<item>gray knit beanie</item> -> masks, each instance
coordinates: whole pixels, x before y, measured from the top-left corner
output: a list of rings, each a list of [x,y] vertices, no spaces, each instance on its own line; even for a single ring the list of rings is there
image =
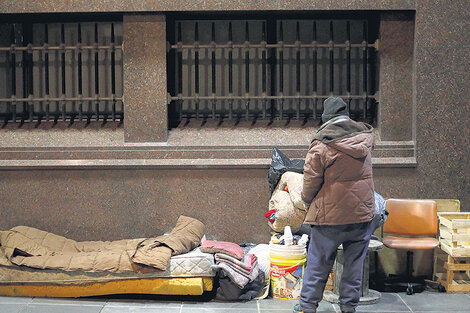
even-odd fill
[[[349,116],[347,105],[340,97],[328,97],[324,102],[324,108],[322,116],[322,122],[324,123],[331,119],[342,115]]]

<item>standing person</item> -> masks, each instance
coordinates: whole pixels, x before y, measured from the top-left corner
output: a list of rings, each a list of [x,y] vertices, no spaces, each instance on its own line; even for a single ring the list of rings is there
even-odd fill
[[[342,312],[354,312],[359,300],[362,281],[363,265],[371,235],[374,229],[371,221],[374,216],[374,186],[372,173],[371,152],[374,146],[374,139],[371,126],[365,123],[357,122],[350,119],[346,103],[339,97],[330,97],[324,101],[324,110],[322,116],[323,125],[318,129],[312,141],[305,160],[302,199],[309,208],[304,223],[312,225],[307,260],[307,266],[304,274],[300,302],[294,308],[294,312],[314,313],[322,299],[325,286],[336,256],[338,246],[342,243],[345,259],[339,292],[339,301]]]

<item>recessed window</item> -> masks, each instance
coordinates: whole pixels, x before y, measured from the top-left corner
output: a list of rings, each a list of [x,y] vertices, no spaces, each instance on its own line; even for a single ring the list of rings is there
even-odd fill
[[[55,22],[48,18],[48,22],[24,21],[5,24],[0,24],[2,37],[0,43],[0,81],[7,83],[0,85],[0,118],[5,123],[46,122],[66,121],[72,123],[76,121],[118,121],[123,119],[122,89],[122,21],[85,21],[71,22],[67,20]]]
[[[201,20],[181,19],[171,20],[169,63],[169,98],[170,124],[175,125],[184,120],[202,119],[229,120],[304,120],[321,118],[323,100],[330,96],[341,96],[348,103],[352,119],[372,122],[376,116],[377,106],[376,48],[378,21],[366,18],[310,19],[259,18],[255,19],[223,19]]]

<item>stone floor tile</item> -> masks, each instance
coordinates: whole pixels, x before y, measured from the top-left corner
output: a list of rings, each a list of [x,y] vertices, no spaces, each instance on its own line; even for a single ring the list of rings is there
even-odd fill
[[[182,303],[181,301],[179,302],[156,301],[142,300],[127,300],[121,299],[117,300],[115,299],[111,299],[106,303],[105,307],[124,307],[128,306],[133,307],[158,308],[180,308]]]
[[[414,311],[419,311],[428,312],[432,311],[449,312],[453,312],[457,311],[468,310],[465,312],[470,312],[470,304],[469,297],[465,294],[455,294],[435,292],[430,292],[426,291],[418,294],[406,295],[406,293],[400,293],[398,294],[409,307]]]
[[[86,313],[173,313],[244,313],[290,313],[298,300],[266,299],[243,302],[218,302],[214,301],[204,302],[196,300],[165,298],[158,299],[152,298],[145,299],[119,298],[108,298],[104,297],[80,299],[11,297],[0,297],[0,313]],[[432,292],[424,292],[408,296],[404,293],[382,293],[382,297],[379,303],[371,305],[360,305],[356,312],[361,313],[375,312],[386,313],[439,313],[445,312],[460,313],[470,313],[470,294],[452,294]],[[318,313],[340,313],[339,306],[323,301],[319,305]]]
[[[43,304],[66,305],[75,305],[79,306],[88,305],[101,306],[105,304],[107,300],[106,299],[84,298],[46,298],[34,297],[31,303],[36,304]]]
[[[264,300],[259,300],[260,308],[260,310],[267,310],[271,309],[276,310],[288,310],[292,311],[293,307],[299,302],[299,300],[295,300],[275,299],[262,299]],[[323,311],[328,312],[330,311],[334,312],[334,309],[331,303],[325,301],[321,301],[319,305],[318,310],[325,310]]]
[[[258,309],[240,308],[195,308],[187,306],[183,306],[182,311],[180,312],[185,313],[258,313]]]
[[[3,313],[18,313],[23,312],[23,310],[27,305],[28,304],[8,303],[0,302],[0,312]]]
[[[266,309],[260,309],[259,313],[271,313],[269,312],[276,313],[292,313],[293,311],[293,307],[289,307],[291,308],[277,309],[272,308]],[[320,305],[317,310],[317,313],[335,313],[340,312],[339,310],[335,310],[333,306],[331,306],[329,307]]]
[[[241,310],[250,309],[256,309],[256,311],[258,307],[257,302],[257,300],[250,300],[252,301],[242,302],[220,302],[216,301],[202,302],[186,302],[188,301],[183,302],[183,310],[187,307],[195,308],[212,309],[237,309]]]
[[[10,297],[0,296],[0,305],[8,303],[17,304],[15,303],[20,303],[20,304],[24,303],[28,303],[32,302],[33,298],[31,297]]]
[[[393,312],[411,312],[407,305],[403,302],[397,294],[393,293],[382,293],[381,298],[378,303],[367,305],[360,305],[356,308],[358,312],[388,312],[386,313]]]
[[[133,307],[131,306],[120,307],[118,306],[106,306],[99,312],[102,313],[178,313],[182,312],[180,307],[163,308],[151,307],[153,308],[138,306]]]
[[[21,313],[65,313],[63,312],[72,313],[100,313],[103,307],[104,306],[98,305],[93,306],[91,305],[77,305],[65,304],[61,305],[53,304],[36,304],[32,303],[25,306],[21,311]]]

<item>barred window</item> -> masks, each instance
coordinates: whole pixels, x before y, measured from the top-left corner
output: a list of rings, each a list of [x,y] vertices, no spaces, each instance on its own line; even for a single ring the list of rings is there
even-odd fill
[[[378,22],[373,19],[273,19],[193,20],[188,19],[171,21],[173,33],[169,35],[171,41],[169,59],[169,101],[170,123],[175,126],[183,120],[197,119],[232,120],[296,120],[321,119],[323,100],[330,96],[341,96],[348,104],[352,119],[372,122],[376,115],[377,106],[376,55]]]
[[[123,119],[122,91],[123,87],[122,74],[122,19],[114,21],[95,21],[69,22],[65,20],[56,22],[25,21],[0,24],[0,105],[0,117],[4,123],[13,122],[22,123],[26,122],[69,121],[114,121]]]

